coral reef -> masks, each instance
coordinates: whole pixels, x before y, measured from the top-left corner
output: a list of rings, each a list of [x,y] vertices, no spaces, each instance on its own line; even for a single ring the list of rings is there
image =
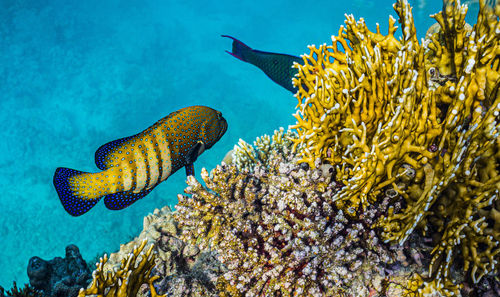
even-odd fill
[[[427,286],[433,286],[448,294],[459,290],[450,279],[450,267],[458,257],[473,283],[477,283],[486,275],[497,276],[500,257],[500,202],[498,198],[500,189],[500,94],[498,90],[500,83],[500,41],[499,4],[493,9],[482,1],[476,24],[471,29],[464,20],[468,8],[456,1],[443,1],[443,11],[432,16],[439,23],[420,44],[417,38],[410,6],[406,0],[393,4],[402,28],[402,38],[396,39],[396,20],[390,17],[388,35],[370,31],[363,20],[356,21],[352,15],[348,15],[337,36],[332,37],[332,45],[310,46],[310,54],[303,55],[304,65],[294,65],[300,70],[293,83],[300,89],[296,95],[299,101],[295,128],[299,136],[291,141],[306,147],[300,152],[301,161],[313,166],[316,157],[334,166],[336,173],[335,181],[343,187],[332,195],[337,207],[354,217],[381,199],[388,188],[405,197],[404,207],[397,211],[393,208],[378,221],[385,242],[404,244],[417,227],[424,235],[432,234],[434,238],[433,257],[426,282],[421,279],[417,287],[423,292]]]
[[[267,165],[271,153],[280,154],[286,156],[291,154],[293,142],[289,139],[296,138],[296,134],[289,130],[285,132],[282,126],[279,130],[275,130],[272,136],[266,135],[259,137],[253,142],[253,146],[241,139],[239,141],[237,145],[236,144],[231,152],[232,156],[229,161],[223,160],[228,164],[235,164],[239,170],[249,170],[251,173],[257,164]]]
[[[215,257],[213,252],[207,251],[201,251],[196,245],[186,245],[179,237],[180,232],[169,207],[165,206],[161,209],[157,209],[151,214],[145,217],[143,223],[143,231],[129,243],[121,245],[119,251],[101,259],[94,274],[94,283],[79,296],[93,296],[97,294],[104,294],[104,296],[123,296],[116,289],[124,283],[121,276],[127,275],[123,264],[131,261],[128,271],[134,276],[129,279],[129,288],[125,288],[127,296],[157,296],[161,295],[170,296],[217,296],[215,290],[216,280],[223,273],[223,268]],[[137,259],[137,255],[141,253],[140,249],[149,251],[138,261],[147,261],[142,268],[139,264],[135,269],[133,264]]]
[[[206,170],[202,170],[202,178],[208,187],[204,187],[193,177],[189,177],[186,192],[190,197],[180,195],[175,216],[183,233],[183,239],[191,243],[198,243],[201,249],[210,248],[218,251],[220,261],[225,264],[228,270],[219,280],[218,288],[223,296],[336,296],[340,294],[368,295],[376,292],[398,297],[403,292],[392,285],[384,285],[390,276],[392,283],[405,283],[410,273],[400,268],[404,246],[390,247],[384,244],[370,227],[388,206],[389,198],[379,205],[368,208],[363,217],[356,219],[349,218],[336,208],[330,197],[338,190],[332,180],[331,171],[318,169],[304,170],[295,162],[293,154],[286,157],[278,154],[272,154],[267,160],[268,166],[255,165],[252,174],[247,171],[239,172],[236,165],[222,165],[213,170],[210,178]],[[419,265],[414,263],[410,271],[418,271]]]
[[[56,257],[48,262],[38,257],[32,257],[29,261],[27,271],[31,286],[39,291],[43,292],[43,296],[58,297],[76,297],[80,288],[88,285],[91,279],[91,273],[81,255],[77,246],[69,244],[66,248],[65,258]]]
[[[41,297],[43,296],[41,292],[31,287],[27,284],[26,284],[24,288],[19,290],[17,287],[17,285],[15,281],[11,290],[6,292],[7,295],[5,295],[4,288],[0,286],[0,297]]]

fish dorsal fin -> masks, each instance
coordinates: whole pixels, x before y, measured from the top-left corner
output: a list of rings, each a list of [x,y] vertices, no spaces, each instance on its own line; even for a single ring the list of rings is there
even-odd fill
[[[125,208],[129,206],[138,200],[141,199],[151,192],[153,188],[149,188],[151,189],[144,190],[138,193],[134,193],[133,190],[106,195],[104,198],[104,203],[107,208],[113,210],[120,210]]]
[[[136,136],[136,135],[132,136],[126,137],[120,139],[109,142],[99,147],[95,153],[95,162],[98,168],[102,170],[110,169],[112,160],[118,157],[119,153],[119,149],[122,145]]]

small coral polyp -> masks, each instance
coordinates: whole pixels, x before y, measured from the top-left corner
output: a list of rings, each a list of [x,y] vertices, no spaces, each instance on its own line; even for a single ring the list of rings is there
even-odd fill
[[[336,36],[332,36],[333,45],[309,46],[310,54],[303,55],[304,65],[294,64],[300,70],[293,83],[298,87],[297,123],[292,127],[299,134],[294,143],[306,147],[300,151],[301,161],[313,166],[317,157],[336,167],[336,180],[344,186],[333,198],[337,206],[353,216],[379,200],[387,189],[392,189],[405,198],[406,207],[398,211],[392,210],[378,222],[386,242],[404,243],[417,227],[425,234],[435,233],[441,236],[434,248],[430,274],[443,285],[448,277],[453,259],[460,253],[464,263],[464,269],[476,284],[483,276],[498,273],[500,231],[500,203],[498,198],[500,189],[500,125],[500,72],[500,4],[493,8],[481,1],[477,22],[471,29],[464,21],[468,7],[456,1],[444,1],[443,12],[431,16],[437,21],[439,28],[431,31],[422,42],[418,41],[410,6],[407,1],[399,1],[393,5],[402,28],[402,38],[395,38],[395,20],[390,17],[388,35],[382,35],[378,27],[376,33],[369,31],[363,19],[356,21],[350,14]]]

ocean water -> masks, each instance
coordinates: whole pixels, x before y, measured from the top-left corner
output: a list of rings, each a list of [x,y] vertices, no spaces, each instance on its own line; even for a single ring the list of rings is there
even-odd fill
[[[173,111],[189,105],[206,105],[221,111],[229,124],[226,134],[212,149],[204,153],[194,165],[197,177],[202,167],[209,169],[215,167],[240,138],[251,143],[256,137],[295,122],[293,116],[296,100],[288,91],[273,83],[257,68],[234,58],[224,52],[231,49],[231,40],[219,36],[224,33],[236,37],[255,49],[298,55],[308,52],[307,44],[331,43],[330,35],[337,33],[344,20],[344,13],[364,18],[370,29],[375,30],[375,23],[380,23],[383,33],[387,32],[388,15],[396,16],[391,1],[362,0],[342,1],[255,0],[251,1],[85,0],[0,0],[0,190],[0,285],[9,288],[14,280],[19,284],[28,282],[26,270],[29,258],[36,255],[48,260],[64,254],[65,245],[76,243],[85,259],[89,260],[105,252],[113,252],[140,232],[144,216],[163,205],[175,205],[185,186],[185,170],[180,170],[143,199],[123,211],[109,211],[100,203],[82,217],[72,217],[64,211],[52,183],[53,171],[60,166],[91,172],[98,171],[94,163],[94,151],[104,143],[139,132]],[[442,9],[440,1],[411,1],[418,34],[422,38],[427,28],[435,22],[428,15]],[[474,24],[478,6],[472,2],[468,22]]]

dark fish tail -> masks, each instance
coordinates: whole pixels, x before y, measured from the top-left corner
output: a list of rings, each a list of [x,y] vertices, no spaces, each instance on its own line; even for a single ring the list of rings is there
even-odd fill
[[[226,52],[234,57],[246,62],[249,62],[248,57],[252,50],[252,48],[251,48],[239,40],[231,36],[227,35],[221,35],[222,37],[226,37],[231,39],[233,40],[232,47],[232,51],[226,51]]]
[[[226,51],[233,56],[241,60],[254,65],[263,71],[271,80],[293,93],[297,92],[297,88],[293,86],[292,79],[298,72],[298,69],[292,67],[294,63],[303,64],[302,58],[286,54],[267,52],[253,49],[237,39],[227,35],[222,35],[223,37],[227,37],[233,39],[232,52]]]

